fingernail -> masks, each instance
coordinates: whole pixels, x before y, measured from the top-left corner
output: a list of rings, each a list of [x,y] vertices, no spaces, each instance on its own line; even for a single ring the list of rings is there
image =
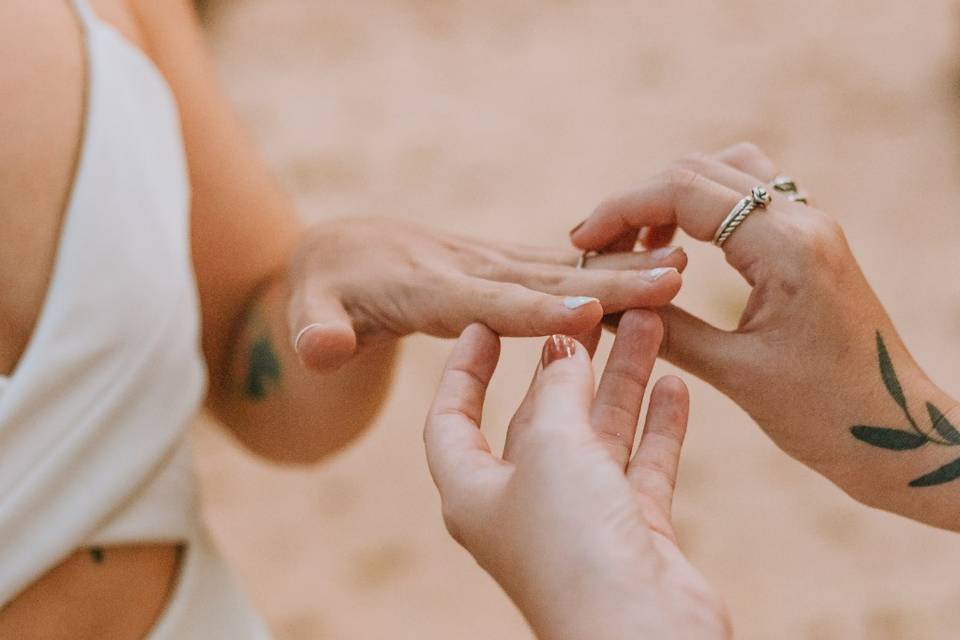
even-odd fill
[[[318,323],[313,323],[301,329],[294,340],[294,344],[293,344],[295,352],[299,353],[299,346],[302,339],[307,333],[322,326]]]
[[[586,220],[579,222],[574,228],[570,229],[569,235],[573,235],[574,234],[585,224]]]
[[[599,302],[598,298],[583,296],[579,296],[575,297],[566,297],[563,302],[565,307],[570,310],[574,310],[593,302]]]
[[[542,366],[545,368],[555,361],[561,359],[573,357],[576,351],[576,341],[571,337],[564,335],[552,335],[547,340],[544,347],[542,357]]]
[[[679,247],[665,247],[663,248],[657,249],[650,252],[650,257],[655,260],[662,260],[668,258],[682,249]]]
[[[652,282],[657,281],[669,273],[679,273],[678,269],[671,267],[663,267],[650,270],[645,273],[645,278]]]

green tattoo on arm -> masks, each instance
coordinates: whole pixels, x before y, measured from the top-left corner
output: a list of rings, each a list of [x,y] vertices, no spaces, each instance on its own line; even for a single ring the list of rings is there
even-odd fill
[[[255,402],[262,401],[280,384],[282,369],[280,359],[275,350],[273,344],[267,324],[254,312],[251,316],[249,321],[252,327],[252,338],[247,358],[247,369],[243,387],[245,396]]]
[[[932,426],[930,432],[924,432],[909,410],[904,392],[881,334],[877,332],[876,339],[881,377],[890,396],[902,410],[910,430],[861,425],[853,426],[850,430],[854,437],[870,445],[884,449],[900,451],[916,449],[928,444],[951,447],[960,445],[960,431],[950,422],[942,411],[932,403],[925,403]],[[960,457],[958,459],[911,481],[909,487],[925,487],[939,485],[960,478]]]

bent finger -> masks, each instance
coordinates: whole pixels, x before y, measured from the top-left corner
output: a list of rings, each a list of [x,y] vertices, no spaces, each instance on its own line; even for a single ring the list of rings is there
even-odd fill
[[[605,200],[571,238],[579,248],[596,250],[608,245],[635,228],[676,224],[693,238],[704,241],[712,241],[719,227],[737,204],[744,198],[744,191],[733,189],[689,168],[678,166],[646,182],[639,189]],[[728,256],[735,250],[737,263],[749,264],[774,248],[768,233],[763,232],[764,225],[754,222],[761,217],[755,214],[747,218],[732,238],[723,247]]]
[[[424,431],[424,437],[428,466],[442,497],[460,491],[466,478],[479,468],[498,464],[480,430],[485,394],[499,359],[500,345],[498,336],[483,325],[475,324],[465,330],[454,346],[444,371],[433,403],[429,411]]]
[[[305,282],[297,286],[293,292],[288,312],[291,342],[303,365],[310,369],[320,371],[335,369],[345,363],[355,354],[357,347],[357,339],[351,319],[337,295],[330,290]]]

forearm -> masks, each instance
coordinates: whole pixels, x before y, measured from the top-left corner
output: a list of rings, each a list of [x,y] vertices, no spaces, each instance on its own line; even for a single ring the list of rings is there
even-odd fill
[[[276,278],[258,292],[236,327],[227,364],[220,378],[212,380],[210,404],[216,414],[247,447],[265,457],[282,462],[303,463],[313,462],[340,449],[359,435],[371,422],[382,405],[389,386],[396,348],[394,341],[367,346],[337,371],[318,373],[303,368],[293,347],[288,318],[290,289],[285,276]]]
[[[779,361],[781,367],[818,372],[783,386],[784,395],[776,402],[767,402],[756,416],[788,451],[827,477],[850,495],[865,504],[943,528],[960,531],[960,468],[939,470],[960,458],[960,435],[955,429],[957,401],[938,387],[914,361],[884,313],[864,314],[875,321],[829,339],[822,329],[815,331],[816,339],[828,343],[818,364],[803,363],[801,353]]]
[[[899,355],[900,344],[890,348],[888,360],[878,356],[873,375],[864,376],[865,383],[872,386],[873,403],[862,408],[859,419],[852,416],[845,421],[850,423],[842,434],[853,451],[847,464],[835,466],[831,473],[838,484],[854,497],[868,505],[905,516],[935,526],[960,532],[960,435],[957,431],[957,401],[935,385],[904,351]]]

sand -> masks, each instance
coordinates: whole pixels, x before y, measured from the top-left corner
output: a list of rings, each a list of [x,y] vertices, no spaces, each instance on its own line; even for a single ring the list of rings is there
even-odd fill
[[[836,1],[620,2],[601,0],[361,0],[251,0],[213,4],[209,33],[225,86],[263,152],[310,219],[377,213],[480,236],[562,246],[569,229],[604,195],[628,186],[689,151],[714,149],[745,138],[759,142],[841,220],[866,273],[919,361],[947,390],[960,391],[960,290],[960,263],[953,254],[960,227],[958,15],[954,1]],[[513,606],[444,531],[422,452],[420,425],[450,343],[419,337],[407,340],[392,400],[370,434],[338,458],[311,469],[278,469],[251,458],[209,423],[199,426],[196,441],[208,520],[218,540],[280,639],[523,639],[531,636]],[[676,519],[684,549],[729,602],[739,639],[918,639],[959,637],[960,538],[858,505],[826,481],[779,452],[734,403],[687,375],[692,391],[694,413],[677,496]],[[747,291],[712,248],[683,240],[692,257],[680,303],[726,326],[733,324]],[[498,443],[537,354],[539,341],[509,340],[486,415],[490,438]]]

